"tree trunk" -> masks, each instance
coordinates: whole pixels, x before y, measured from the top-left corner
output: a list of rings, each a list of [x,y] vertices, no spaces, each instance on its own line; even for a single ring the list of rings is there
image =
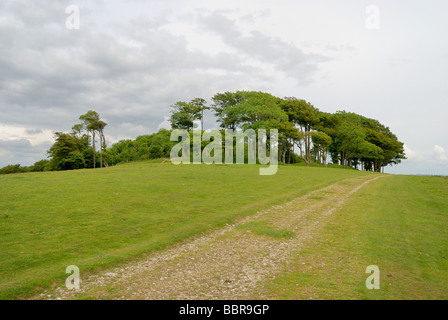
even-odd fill
[[[327,150],[328,149],[324,148],[322,156],[323,157],[323,161],[326,168],[327,166]]]
[[[202,109],[201,122],[201,130],[204,130],[204,109]]]
[[[103,148],[104,148],[108,147],[106,146],[106,142],[105,137],[103,132],[102,131],[103,143]],[[108,167],[107,161],[103,159],[103,165],[106,167]]]
[[[103,143],[102,138],[100,133],[100,168],[104,167],[103,166],[103,158],[102,154],[103,150]]]
[[[93,131],[92,136],[93,152],[93,166],[95,170],[96,167],[96,157],[95,142],[95,131]]]
[[[289,153],[288,164],[291,164],[291,150],[289,150]]]
[[[308,162],[310,165],[311,161],[311,153],[310,155],[311,149],[311,143],[310,128],[308,128]]]
[[[105,139],[104,134],[102,128],[99,132],[100,138],[100,163],[101,169],[103,166],[103,151],[105,144]]]

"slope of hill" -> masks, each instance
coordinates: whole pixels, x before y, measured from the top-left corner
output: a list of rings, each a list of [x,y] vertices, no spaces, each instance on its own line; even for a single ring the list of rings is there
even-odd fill
[[[251,215],[258,211],[293,199],[346,178],[371,174],[352,170],[282,166],[275,176],[259,176],[259,166],[238,165],[200,166],[176,166],[166,163],[137,162],[105,169],[21,174],[0,176],[0,298],[26,297],[54,284],[64,284],[67,266],[74,265],[79,267],[83,276],[154,250],[158,250],[204,232],[233,222],[236,218]]]
[[[298,166],[280,166],[277,176],[258,176],[259,166],[238,165],[198,166],[175,166],[168,163],[140,162],[99,170],[20,174],[0,177],[0,298],[77,299],[168,299],[448,299],[448,250],[446,244],[448,237],[448,181],[447,177],[397,176],[328,168],[309,168]],[[71,265],[77,265],[81,271],[82,287],[80,292],[70,292],[65,288],[66,268]],[[366,285],[366,268],[372,265],[379,266],[381,290],[367,290]]]

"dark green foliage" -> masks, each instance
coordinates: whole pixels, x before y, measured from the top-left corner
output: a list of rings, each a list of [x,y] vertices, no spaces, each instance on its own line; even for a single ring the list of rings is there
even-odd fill
[[[5,166],[5,167],[0,169],[0,174],[10,174],[19,173],[32,172],[36,172],[49,171],[50,169],[50,161],[48,160],[40,160],[33,165],[29,167],[23,167],[19,164]]]
[[[180,101],[175,103],[171,106],[172,110],[172,115],[170,119],[171,124],[173,129],[182,129],[189,130],[193,129],[194,121],[197,120],[203,120],[203,112],[207,107],[205,106],[206,102],[205,100],[200,98],[196,98],[189,103]]]
[[[293,97],[278,98],[268,93],[251,91],[217,93],[212,99],[214,103],[212,108],[222,128],[235,130],[260,129],[279,129],[279,158],[284,163],[296,163],[293,149],[296,145],[300,151],[300,158],[309,166],[313,161],[327,165],[327,157],[330,153],[333,163],[348,167],[360,168],[371,171],[380,171],[384,166],[401,163],[401,159],[405,159],[404,146],[391,131],[376,120],[367,118],[357,114],[343,111],[332,114],[322,112],[307,101]],[[189,105],[191,118],[195,118],[192,104],[179,103],[185,107]],[[181,128],[192,129],[192,122],[188,125],[173,125],[173,128]]]
[[[0,174],[7,174],[22,173],[27,171],[27,168],[25,167],[21,167],[21,165],[20,164],[16,164],[14,165],[9,165],[4,167],[0,169]]]
[[[322,129],[328,132],[333,141],[329,148],[334,163],[339,163],[345,167],[350,166],[357,167],[360,163],[363,169],[370,171],[381,171],[382,167],[392,164],[398,164],[405,158],[404,149],[404,144],[398,140],[396,136],[386,127],[382,125],[376,120],[370,119],[354,113],[348,113],[344,111],[338,111],[330,121],[328,114],[324,119],[325,123],[330,124],[327,130],[323,125]]]
[[[96,141],[96,135],[98,134],[100,142],[100,167],[103,167],[104,163],[107,167],[107,160],[105,163],[103,160],[103,153],[106,149],[106,142],[104,134],[104,129],[108,124],[101,120],[99,114],[95,111],[90,110],[86,114],[82,115],[79,119],[83,121],[83,123],[75,125],[72,129],[75,135],[81,134],[85,130],[92,135],[92,141],[93,167],[96,168],[96,149],[95,145]]]
[[[112,146],[107,152],[108,162],[113,165],[120,163],[124,163],[133,161],[163,158],[169,158],[171,150],[175,143],[170,141],[170,131],[163,129],[156,133],[149,135],[140,136],[135,140],[122,140],[112,145]]]
[[[212,99],[214,103],[211,109],[215,111],[215,116],[217,117],[220,124],[221,128],[226,129],[231,129],[235,130],[237,125],[238,115],[234,112],[233,108],[241,102],[244,98],[244,91],[239,91],[234,93],[230,92],[220,93],[216,94]]]
[[[405,158],[404,145],[389,129],[377,121],[351,112],[339,111],[334,114],[322,112],[307,101],[293,97],[279,98],[268,93],[256,91],[235,91],[215,94],[212,99],[213,103],[211,107],[207,107],[207,102],[201,98],[196,98],[188,102],[179,101],[172,105],[170,121],[173,129],[185,129],[191,131],[194,127],[194,121],[201,120],[203,128],[204,110],[212,109],[222,129],[230,129],[234,131],[252,129],[277,129],[279,134],[279,159],[284,164],[304,162],[309,167],[313,162],[327,166],[329,155],[334,164],[345,167],[380,172],[384,166],[398,164]],[[55,133],[56,142],[49,151],[50,162],[39,162],[28,168],[17,165],[8,166],[0,170],[0,174],[34,171],[79,169],[84,168],[93,168],[140,160],[146,160],[170,157],[170,151],[176,143],[170,141],[170,131],[164,129],[154,134],[141,136],[133,140],[122,140],[107,148],[103,130],[107,124],[100,120],[98,112],[90,111],[80,117],[83,122],[74,126],[71,133]],[[98,135],[100,142],[99,155],[95,146],[95,140]],[[299,157],[295,151],[295,147],[299,148]],[[208,144],[202,141],[202,149]]]
[[[52,146],[48,152],[50,157],[52,158],[50,165],[51,170],[69,170],[85,168],[86,164],[84,156],[84,152],[88,149],[88,136],[84,135],[80,137],[73,133],[69,133],[55,132],[56,143]]]
[[[50,167],[50,161],[48,160],[41,160],[37,162],[34,165],[29,168],[31,172],[38,172],[49,171]]]

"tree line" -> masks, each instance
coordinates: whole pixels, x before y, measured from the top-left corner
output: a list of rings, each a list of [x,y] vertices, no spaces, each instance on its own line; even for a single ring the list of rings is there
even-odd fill
[[[243,131],[250,129],[277,129],[279,133],[279,159],[284,164],[303,162],[308,166],[312,163],[327,165],[330,159],[335,164],[362,170],[380,172],[383,167],[400,163],[405,157],[404,146],[390,130],[378,121],[352,112],[340,111],[333,114],[321,111],[306,100],[291,97],[279,98],[265,92],[250,91],[216,93],[212,98],[209,106],[204,98],[195,98],[187,102],[179,101],[171,105],[171,115],[170,120],[172,129],[183,129],[191,131],[195,128],[195,120],[201,123],[200,130],[204,130],[204,111],[209,110],[213,112],[222,131],[228,130]],[[74,125],[70,133],[56,132],[54,145],[48,150],[49,160],[42,160],[29,167],[22,167],[18,165],[11,165],[0,169],[0,174],[21,172],[52,171],[104,167],[133,161],[163,158],[169,158],[171,149],[177,143],[170,141],[171,131],[163,129],[154,134],[140,136],[135,139],[122,140],[107,148],[104,131],[107,125],[96,112],[92,110],[79,117],[80,123]]]
[[[212,97],[212,103],[209,107],[204,99],[196,98],[189,102],[179,101],[171,106],[171,124],[173,129],[182,129],[191,130],[194,125],[194,121],[199,120],[203,124],[204,110],[212,110],[222,130],[275,129],[279,130],[279,157],[283,164],[294,162],[294,148],[298,148],[300,158],[308,167],[313,161],[327,166],[327,160],[330,156],[333,163],[338,164],[346,168],[350,167],[363,170],[380,172],[383,167],[394,164],[399,164],[405,157],[404,146],[390,130],[378,121],[351,112],[339,111],[333,114],[321,111],[305,100],[292,97],[279,98],[265,92],[248,91],[218,93]]]

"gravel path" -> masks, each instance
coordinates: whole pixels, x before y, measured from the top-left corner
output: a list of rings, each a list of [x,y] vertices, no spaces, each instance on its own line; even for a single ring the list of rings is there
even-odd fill
[[[77,297],[99,299],[149,299],[153,300],[170,299],[183,299],[187,300],[208,299],[238,300],[243,299],[261,299],[265,297],[257,295],[257,285],[262,281],[268,281],[278,276],[284,265],[288,263],[301,248],[312,244],[313,237],[318,235],[320,227],[324,225],[328,216],[343,206],[346,200],[366,184],[381,177],[368,175],[342,181],[313,192],[282,205],[273,207],[206,235],[153,254],[143,259],[83,280],[81,284],[81,291],[73,292],[61,287],[34,297],[38,299],[73,299]],[[246,223],[263,221],[273,228],[293,232],[293,236],[289,238],[276,238],[265,235],[258,235],[244,227]]]

